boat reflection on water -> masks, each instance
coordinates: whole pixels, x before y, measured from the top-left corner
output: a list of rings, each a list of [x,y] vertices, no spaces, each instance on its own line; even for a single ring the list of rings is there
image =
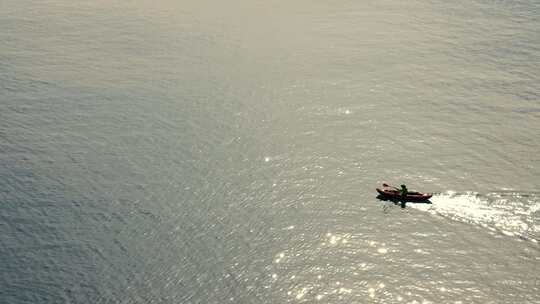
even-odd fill
[[[376,198],[382,201],[388,201],[392,202],[396,205],[400,205],[402,207],[400,208],[405,208],[407,203],[422,204],[432,204],[431,200],[427,199],[428,200],[417,201],[413,201],[405,199],[401,199],[389,197],[381,194],[378,194]]]

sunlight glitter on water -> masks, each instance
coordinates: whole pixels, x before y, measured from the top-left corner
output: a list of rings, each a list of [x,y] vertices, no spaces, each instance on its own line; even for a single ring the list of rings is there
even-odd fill
[[[432,197],[432,204],[409,204],[410,207],[455,220],[469,223],[484,227],[491,231],[501,233],[508,236],[515,236],[535,242],[540,235],[540,231],[534,221],[533,214],[540,210],[539,198],[534,194],[527,194],[513,193],[502,195],[498,193],[492,193],[485,195],[473,192],[459,193],[449,191]]]

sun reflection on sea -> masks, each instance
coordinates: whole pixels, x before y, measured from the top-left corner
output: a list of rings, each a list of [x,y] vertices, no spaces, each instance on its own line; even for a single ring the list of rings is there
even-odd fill
[[[403,251],[403,244],[394,239],[379,240],[369,235],[349,233],[326,232],[309,241],[303,236],[302,241],[289,248],[283,248],[275,253],[269,266],[268,287],[292,302],[303,303],[317,302],[334,303],[413,303],[421,304],[436,303],[435,298],[448,300],[451,296],[455,296],[455,291],[449,289],[443,281],[426,281],[434,271],[447,271],[448,266],[443,263],[431,263],[424,257],[433,254],[426,249],[417,247],[418,243],[409,244],[413,247]],[[409,271],[417,280],[402,280],[403,271]],[[394,267],[396,260],[406,264],[406,269]],[[417,237],[426,238],[431,234],[418,234]],[[295,226],[295,231],[300,230],[299,226]]]

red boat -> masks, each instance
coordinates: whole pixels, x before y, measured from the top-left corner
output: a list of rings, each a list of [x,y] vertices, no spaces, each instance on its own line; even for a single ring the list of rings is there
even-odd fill
[[[432,194],[417,192],[408,192],[408,193],[404,198],[401,194],[400,191],[396,189],[391,189],[386,187],[382,189],[378,188],[376,188],[376,189],[379,194],[385,198],[390,199],[400,200],[411,201],[424,201],[429,200],[432,196]]]

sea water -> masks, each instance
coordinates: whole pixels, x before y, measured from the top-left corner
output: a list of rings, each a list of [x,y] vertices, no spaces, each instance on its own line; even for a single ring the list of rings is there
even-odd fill
[[[0,303],[540,303],[540,3],[536,1],[441,1],[437,0],[327,1],[131,1],[3,0],[0,9]],[[429,203],[409,203],[404,207],[376,199],[375,188],[384,182],[407,185],[409,189],[436,193]]]

